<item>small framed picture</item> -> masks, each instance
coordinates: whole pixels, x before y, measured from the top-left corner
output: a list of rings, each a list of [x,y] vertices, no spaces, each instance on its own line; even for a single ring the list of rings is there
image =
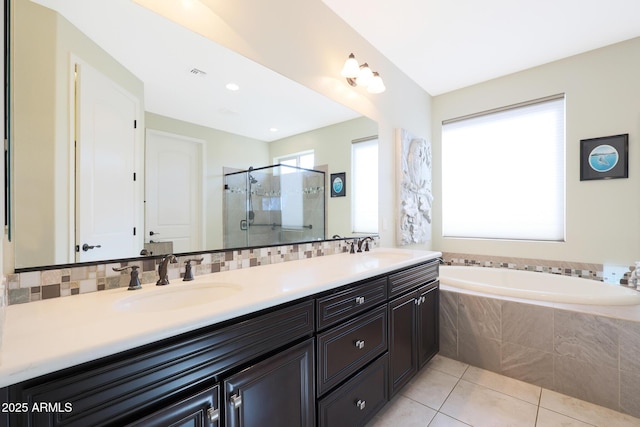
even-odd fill
[[[330,175],[331,197],[342,197],[346,196],[346,172],[336,173]]]
[[[628,134],[622,134],[618,135],[580,140],[580,181],[590,180],[624,178],[628,178]]]

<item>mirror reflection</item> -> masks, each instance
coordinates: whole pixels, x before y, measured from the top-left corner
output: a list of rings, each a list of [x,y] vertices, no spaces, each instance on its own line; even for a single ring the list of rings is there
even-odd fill
[[[171,243],[175,252],[188,252],[249,245],[225,238],[224,174],[268,167],[306,153],[314,153],[313,169],[324,172],[326,188],[330,172],[350,172],[351,142],[377,134],[377,123],[161,17],[128,0],[13,0],[11,34],[11,130],[12,151],[13,252],[16,268],[20,268],[134,257],[148,244]],[[346,197],[333,199],[323,192],[324,236],[351,235],[349,190]],[[283,200],[266,202],[271,207]],[[279,243],[265,240],[257,245]]]

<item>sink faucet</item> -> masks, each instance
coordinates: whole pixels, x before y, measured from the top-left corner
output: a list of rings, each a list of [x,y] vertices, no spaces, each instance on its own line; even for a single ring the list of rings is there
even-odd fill
[[[167,270],[168,270],[168,264],[169,262],[173,263],[177,263],[177,258],[173,255],[167,255],[161,259],[159,264],[158,269],[159,278],[156,284],[158,286],[168,285],[171,282],[169,282]]]
[[[369,246],[368,241],[373,241],[374,239],[370,236],[368,236],[359,240],[358,241],[358,248],[357,252],[362,252],[363,250],[362,246],[364,242],[364,251],[369,251]]]
[[[130,280],[129,285],[127,289],[130,290],[134,290],[141,289],[141,284],[139,278],[139,272],[136,270],[140,267],[136,265],[127,266],[118,268],[116,267],[112,267],[112,271],[122,272],[130,269],[131,271],[130,276]]]

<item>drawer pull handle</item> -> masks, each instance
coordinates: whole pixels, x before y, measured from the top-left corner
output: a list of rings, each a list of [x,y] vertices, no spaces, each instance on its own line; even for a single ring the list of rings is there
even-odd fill
[[[365,298],[364,296],[360,296],[355,298],[355,301],[357,305],[361,305],[364,304],[365,300]]]
[[[365,341],[363,340],[357,340],[355,343],[355,347],[359,349],[363,349],[365,346]]]
[[[239,408],[242,404],[242,398],[239,394],[235,394],[236,395],[232,395],[230,398],[231,403],[235,409]]]
[[[356,403],[356,405],[360,410],[364,410],[366,405],[366,401],[362,400],[358,400]]]
[[[215,409],[211,407],[212,408],[208,408],[207,413],[207,417],[209,422],[212,423],[219,421],[219,415],[220,417],[219,409]]]

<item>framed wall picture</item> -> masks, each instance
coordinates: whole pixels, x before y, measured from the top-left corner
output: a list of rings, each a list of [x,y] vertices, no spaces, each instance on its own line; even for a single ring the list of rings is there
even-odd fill
[[[336,173],[330,175],[331,197],[342,197],[346,196],[346,172]]]
[[[590,180],[624,178],[628,178],[628,134],[618,135],[580,140],[580,181]]]

